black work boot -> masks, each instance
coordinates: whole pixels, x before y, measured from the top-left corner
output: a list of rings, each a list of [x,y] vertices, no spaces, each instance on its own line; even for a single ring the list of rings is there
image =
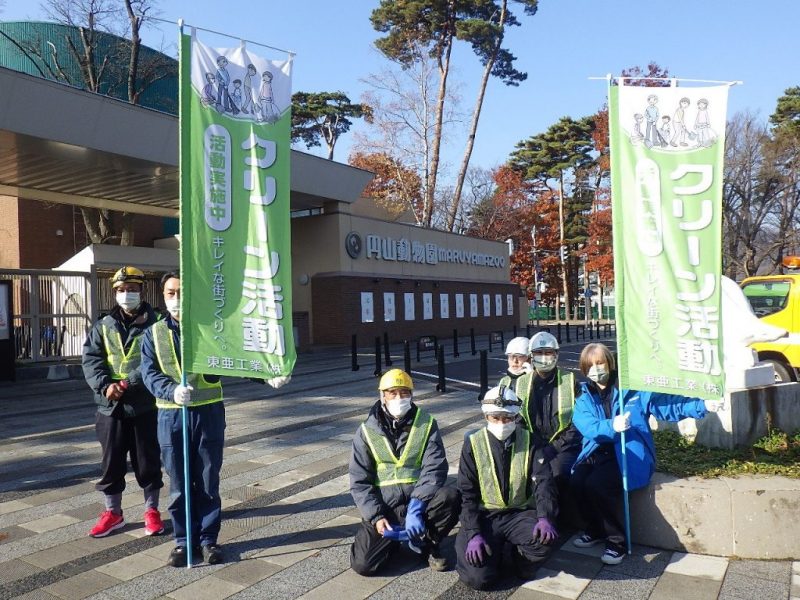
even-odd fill
[[[176,546],[170,553],[167,563],[169,566],[176,567],[186,567],[187,563],[187,550],[185,546]]]

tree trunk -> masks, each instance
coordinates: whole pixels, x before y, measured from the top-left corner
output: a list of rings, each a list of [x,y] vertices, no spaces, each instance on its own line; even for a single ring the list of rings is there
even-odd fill
[[[446,231],[453,231],[460,204],[461,196],[473,148],[485,93],[491,73],[504,37],[504,27],[507,11],[507,0],[502,0],[499,23],[500,31],[490,59],[485,66],[478,93],[465,149],[457,179],[446,224]]]
[[[138,64],[141,45],[141,41],[139,33],[141,25],[141,19],[134,12],[131,4],[131,0],[124,0],[125,5],[131,29],[129,66],[128,77],[128,95],[130,104],[138,104],[139,92],[137,88]]]
[[[432,143],[430,167],[427,177],[423,210],[423,223],[425,227],[431,227],[432,218],[435,196],[436,183],[440,157],[440,150],[443,125],[443,119],[450,59],[453,42],[452,32],[448,31],[444,35],[446,36],[444,56],[439,59],[439,70],[440,76],[434,125],[434,133]]]

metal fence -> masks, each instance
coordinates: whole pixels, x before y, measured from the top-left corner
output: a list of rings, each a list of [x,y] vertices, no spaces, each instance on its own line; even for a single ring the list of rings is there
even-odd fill
[[[12,281],[12,299],[15,348],[17,362],[23,363],[62,360],[80,356],[83,344],[92,321],[92,317],[97,314],[95,295],[93,291],[96,287],[96,275],[79,272],[56,272],[48,270],[0,270],[0,279]]]

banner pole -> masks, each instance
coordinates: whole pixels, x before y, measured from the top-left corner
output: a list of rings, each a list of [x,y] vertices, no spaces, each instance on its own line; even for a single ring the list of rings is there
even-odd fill
[[[189,462],[189,422],[188,408],[184,405],[181,409],[184,491],[187,569],[192,569],[193,553],[191,518],[191,499],[190,492],[191,488]],[[178,19],[179,28],[180,70],[182,77],[184,74],[184,62],[187,58],[182,51],[183,41],[183,19]],[[179,85],[179,130],[182,125],[185,114],[183,103],[187,99],[183,97],[182,85]],[[179,177],[183,177],[182,166],[182,135],[179,133]],[[181,363],[185,360],[183,331],[181,332],[180,343]],[[181,370],[181,385],[187,386],[187,378],[185,370],[182,365]],[[181,272],[183,276],[183,244],[181,244],[179,258]],[[183,185],[180,186],[179,202],[183,203]],[[183,318],[186,314],[183,310],[183,294],[181,293],[181,314]],[[179,228],[182,229],[184,219],[179,219]]]
[[[622,465],[622,474],[623,494],[626,547],[628,556],[632,553],[629,498],[628,477],[626,445],[626,436],[624,430],[620,434]],[[616,121],[612,117],[610,111],[612,110],[611,101],[611,89],[612,77],[610,73],[605,76],[607,84],[607,97],[609,100],[609,129],[610,139],[614,139],[611,133],[611,128]],[[619,415],[624,415],[624,407],[622,391],[618,388],[618,399]],[[619,386],[620,379],[618,375],[617,384]],[[621,365],[617,364],[618,373]]]

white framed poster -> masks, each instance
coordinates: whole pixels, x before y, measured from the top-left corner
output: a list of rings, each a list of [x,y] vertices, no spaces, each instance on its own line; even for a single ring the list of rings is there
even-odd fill
[[[423,293],[423,320],[429,320],[433,319],[433,314],[432,293]]]
[[[491,316],[491,298],[490,294],[483,294],[483,317],[487,317]]]
[[[440,293],[440,314],[442,319],[449,319],[449,295],[445,293]]]
[[[361,292],[361,323],[370,323],[374,322],[374,317],[373,292]]]
[[[478,301],[477,294],[470,294],[470,317],[474,318],[478,316]]]
[[[464,294],[455,294],[455,304],[456,318],[464,318]]]
[[[395,294],[392,292],[384,292],[383,296],[384,312],[384,322],[391,322],[395,321]]]
[[[507,313],[509,316],[513,316],[514,312],[514,296],[511,294],[507,294]]]
[[[415,306],[414,293],[404,293],[404,312],[406,321],[411,321],[415,320]]]
[[[495,294],[495,312],[496,316],[503,316],[503,300],[501,294]]]

